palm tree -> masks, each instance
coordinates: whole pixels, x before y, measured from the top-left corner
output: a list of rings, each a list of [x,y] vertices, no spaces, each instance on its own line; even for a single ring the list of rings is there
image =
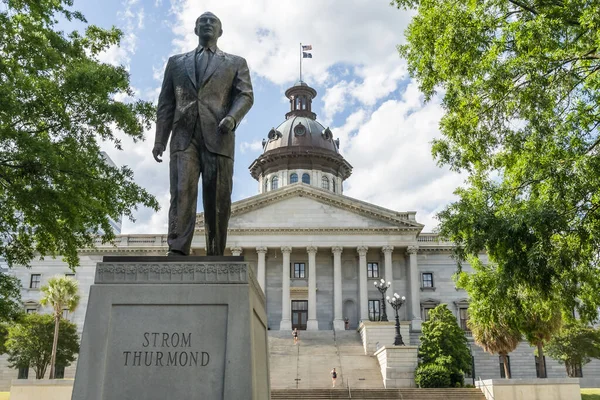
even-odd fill
[[[51,357],[50,372],[49,379],[54,379],[60,321],[64,309],[73,312],[77,307],[79,303],[80,297],[78,293],[78,286],[77,281],[69,277],[61,276],[56,276],[49,279],[47,284],[41,287],[41,291],[44,297],[39,301],[42,306],[48,305],[53,308],[55,323],[52,352]]]
[[[510,380],[511,376],[507,360],[507,354],[513,351],[517,346],[521,339],[521,334],[519,330],[504,323],[492,323],[488,321],[480,321],[470,318],[467,323],[470,330],[471,330],[474,341],[483,348],[483,350],[491,354],[499,354],[502,358],[504,366],[506,378]]]

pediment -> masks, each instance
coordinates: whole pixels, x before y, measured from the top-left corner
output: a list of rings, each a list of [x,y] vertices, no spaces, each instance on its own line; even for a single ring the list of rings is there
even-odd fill
[[[419,232],[423,229],[423,225],[414,221],[414,213],[393,211],[358,200],[307,185],[299,183],[233,203],[231,217],[229,223],[229,230],[242,229],[345,229],[398,229]],[[198,214],[196,229],[203,230],[203,214]]]

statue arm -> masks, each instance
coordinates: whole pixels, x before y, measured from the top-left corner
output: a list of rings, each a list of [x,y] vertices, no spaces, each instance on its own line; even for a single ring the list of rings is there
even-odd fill
[[[155,144],[162,144],[165,149],[172,129],[175,108],[176,104],[175,99],[175,94],[172,73],[173,58],[171,57],[167,63],[161,90],[158,101],[157,112],[156,134],[155,139]]]
[[[234,96],[231,107],[228,113],[235,121],[235,129],[252,106],[254,101],[253,92],[248,65],[245,59],[241,58],[240,64],[237,71],[236,77],[233,84],[234,86]]]

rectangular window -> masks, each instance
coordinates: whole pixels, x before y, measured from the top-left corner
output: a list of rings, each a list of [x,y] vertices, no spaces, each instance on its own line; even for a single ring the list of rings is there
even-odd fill
[[[28,379],[28,377],[29,367],[20,367],[18,370],[18,379]]]
[[[423,310],[423,314],[422,318],[423,322],[429,320],[429,314],[432,309],[436,307],[423,307],[422,312]]]
[[[36,313],[37,311],[37,309],[33,308],[27,308],[26,311],[27,315],[28,314]]]
[[[369,300],[368,304],[369,320],[372,321],[379,321],[380,319],[380,300]]]
[[[41,278],[41,274],[31,274],[30,283],[30,288],[34,289],[38,289],[40,288]]]
[[[546,372],[546,376],[541,376],[540,366],[539,363],[540,361],[538,356],[535,356],[534,359],[535,359],[536,375],[537,378],[545,378],[547,377],[547,373]],[[544,368],[545,366],[546,368],[545,356],[543,358]],[[543,369],[547,370],[545,368]]]
[[[579,377],[579,378],[583,377],[582,370],[582,365],[579,363],[571,366],[573,374],[572,377]]]
[[[367,264],[367,277],[370,278],[379,278],[379,272],[378,263],[374,262],[371,262]]]
[[[65,277],[66,277],[70,278],[75,279],[75,274],[73,273],[65,273]]]
[[[64,379],[64,377],[65,367],[60,365],[56,365],[55,372],[55,379]]]
[[[460,308],[459,311],[460,326],[463,331],[470,333],[470,330],[467,323],[468,321],[468,308]]]
[[[422,273],[422,287],[425,288],[432,288],[434,287],[433,278],[433,273]]]
[[[67,309],[63,309],[62,314],[62,318],[64,319],[68,319],[69,317],[69,310]]]
[[[500,372],[501,378],[505,379],[506,377],[504,365],[502,356],[499,356],[499,362]],[[511,374],[510,363],[510,356],[506,356],[506,358],[508,369],[509,374]]]
[[[305,263],[294,263],[293,266],[292,277],[295,279],[305,279],[306,277],[305,267]]]

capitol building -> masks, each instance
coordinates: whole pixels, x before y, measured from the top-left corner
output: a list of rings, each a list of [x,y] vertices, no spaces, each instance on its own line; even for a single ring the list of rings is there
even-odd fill
[[[397,293],[407,299],[400,311],[400,318],[408,333],[404,339],[407,344],[418,345],[422,322],[427,320],[429,311],[441,303],[448,306],[467,335],[474,358],[475,375],[483,379],[500,378],[504,372],[498,356],[485,353],[471,339],[467,326],[469,300],[466,291],[456,288],[452,277],[456,270],[456,262],[451,258],[453,244],[440,239],[436,234],[424,232],[415,211],[388,209],[345,196],[344,181],[352,175],[352,166],[339,152],[339,142],[332,131],[318,123],[311,103],[318,93],[301,80],[285,92],[291,106],[281,124],[270,131],[263,141],[263,153],[249,165],[249,172],[258,184],[258,194],[232,204],[226,255],[242,255],[253,269],[265,294],[269,331],[307,330],[320,331],[356,330],[363,321],[379,321],[382,297],[374,284],[382,279],[391,284],[387,294]],[[74,273],[59,259],[33,260],[31,268],[16,268],[10,271],[22,280],[22,301],[27,312],[50,312],[39,305],[40,287],[56,274],[73,275],[80,285],[81,302],[77,310],[66,317],[78,325],[81,335],[90,287],[94,280],[96,264],[106,255],[137,256],[165,256],[167,249],[167,233],[157,232],[152,234],[119,234],[113,243],[102,244],[98,239],[97,248],[80,250],[80,265]],[[508,358],[513,378],[536,378],[537,362],[533,348],[523,342]],[[0,391],[9,390],[11,379],[34,377],[33,371],[10,369],[5,356],[0,356]],[[600,387],[600,362],[595,360],[581,368],[581,387]],[[205,240],[203,214],[198,214],[192,248],[194,255],[204,255]],[[548,377],[566,377],[565,366],[546,356]],[[57,371],[66,378],[75,376],[75,364]],[[388,304],[387,312],[391,319],[393,311]]]

